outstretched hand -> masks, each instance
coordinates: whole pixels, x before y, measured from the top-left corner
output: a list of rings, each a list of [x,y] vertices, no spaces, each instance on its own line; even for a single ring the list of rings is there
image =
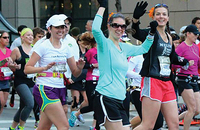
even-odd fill
[[[76,63],[78,68],[82,70],[85,64],[85,62],[83,58],[80,58]]]
[[[145,0],[145,2],[143,1],[139,2],[137,2],[137,4],[134,10],[133,14],[133,18],[138,19],[142,16],[143,16],[146,11],[146,8],[148,4]]]
[[[151,29],[150,33],[155,34],[156,30],[156,28],[158,25],[157,21],[154,21],[150,22],[150,24]]]
[[[107,8],[108,0],[97,0],[100,5],[100,7],[102,7]]]

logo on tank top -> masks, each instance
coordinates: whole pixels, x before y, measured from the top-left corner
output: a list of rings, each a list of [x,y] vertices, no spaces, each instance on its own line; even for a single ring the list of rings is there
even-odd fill
[[[164,56],[169,56],[171,52],[172,47],[171,44],[161,43],[160,42],[160,47],[163,48],[163,51],[161,55]]]

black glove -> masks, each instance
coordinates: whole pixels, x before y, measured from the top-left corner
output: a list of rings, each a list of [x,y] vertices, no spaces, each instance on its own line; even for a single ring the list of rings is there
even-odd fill
[[[142,16],[143,16],[146,11],[146,8],[148,4],[145,0],[145,2],[143,1],[141,1],[141,3],[137,2],[137,4],[134,10],[133,14],[133,18],[138,19]]]
[[[117,12],[121,12],[122,9],[121,4],[121,0],[116,0],[115,7],[116,5]]]
[[[151,29],[150,32],[151,34],[155,34],[156,30],[156,28],[158,25],[157,21],[152,21],[151,23],[150,21],[150,25]]]
[[[108,0],[98,0],[98,3],[100,4],[100,8],[101,7],[107,8]]]

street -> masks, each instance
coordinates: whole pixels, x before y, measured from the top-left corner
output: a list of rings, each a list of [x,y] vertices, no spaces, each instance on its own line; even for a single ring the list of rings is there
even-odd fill
[[[8,98],[7,107],[4,108],[3,112],[0,116],[0,130],[8,130],[9,126],[12,124],[12,120],[17,109],[19,105],[19,98],[16,94],[15,96],[16,98],[14,107],[13,108],[9,106],[9,100]],[[72,128],[69,129],[72,130],[88,130],[92,123],[93,112],[91,112],[83,115],[84,119],[85,119],[85,123],[83,124],[79,122],[79,126],[76,126]],[[25,130],[34,130],[34,124],[35,122],[33,113],[31,113],[31,115],[26,122],[25,126]],[[137,115],[136,111],[135,111],[134,107],[131,107],[130,114],[130,118],[131,118]],[[192,126],[191,126],[190,130],[199,130],[200,125],[194,125]],[[56,127],[52,126],[51,130],[56,130]],[[180,126],[179,129],[182,130],[183,130],[183,126]],[[104,126],[103,128],[102,126],[101,130],[105,130]],[[167,130],[166,128],[162,128],[161,130]],[[67,115],[70,115],[70,111],[69,114]],[[70,107],[71,106],[67,107],[70,108]]]

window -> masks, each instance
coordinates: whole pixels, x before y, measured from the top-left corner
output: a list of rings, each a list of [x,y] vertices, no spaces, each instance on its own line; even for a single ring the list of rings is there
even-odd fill
[[[93,20],[99,6],[96,0],[50,0],[52,1],[46,0],[41,0],[40,3],[40,18],[41,16],[40,24],[42,28],[45,28],[46,20],[47,22],[48,18],[55,14],[64,14],[73,18],[73,20],[71,28],[75,26],[80,28],[81,32],[84,32],[85,30],[85,25],[88,19],[89,20]],[[106,27],[105,23],[106,25],[107,20],[106,20],[102,23],[104,23],[103,27]],[[107,12],[104,14],[108,14]],[[104,16],[107,17],[107,16],[108,15]]]

